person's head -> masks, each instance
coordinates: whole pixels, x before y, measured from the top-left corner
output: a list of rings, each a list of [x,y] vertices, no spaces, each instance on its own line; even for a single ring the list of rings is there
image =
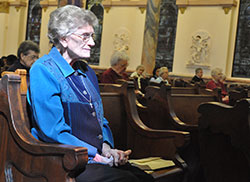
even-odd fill
[[[116,51],[112,54],[110,62],[112,68],[119,74],[121,74],[126,71],[126,69],[128,66],[129,57],[128,56],[124,51]]]
[[[17,61],[18,58],[16,58],[18,57],[12,54],[11,54],[7,56],[7,59],[6,64],[9,66],[13,64],[13,63]]]
[[[23,41],[20,45],[17,52],[17,55],[20,61],[20,63],[27,67],[31,67],[34,62],[38,59],[40,51],[39,47],[35,42],[28,40],[24,41]]]
[[[162,77],[163,80],[167,80],[168,78],[168,68],[166,67],[161,67],[159,71],[159,76]]]
[[[203,72],[202,68],[196,68],[195,71],[196,76],[200,78],[202,78],[203,74]]]
[[[1,63],[2,67],[7,64],[7,57],[6,56],[2,56],[1,59],[2,65]]]
[[[73,5],[67,5],[53,11],[50,15],[48,26],[48,36],[50,41],[60,52],[63,56],[69,63],[75,59],[86,58],[90,57],[90,53],[91,47],[95,45],[93,38],[94,34],[94,27],[98,25],[98,20],[94,14],[90,10],[85,10]]]
[[[222,74],[220,81],[223,82],[227,81],[226,80],[226,75],[224,74]]]
[[[153,71],[153,76],[155,77],[159,77],[159,73],[160,67],[155,67]]]
[[[218,82],[219,81],[221,80],[223,73],[222,74],[222,69],[218,68],[215,68],[211,70],[211,75],[214,80]]]
[[[144,65],[140,65],[136,67],[136,71],[138,75],[142,75],[145,70],[145,66]]]

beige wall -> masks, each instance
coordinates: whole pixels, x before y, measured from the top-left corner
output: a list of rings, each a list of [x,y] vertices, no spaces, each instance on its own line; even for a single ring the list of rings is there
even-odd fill
[[[127,36],[127,43],[129,47],[128,53],[130,60],[128,70],[135,70],[136,66],[142,63],[141,62],[144,29],[146,10],[142,14],[138,7],[112,7],[108,13],[104,10],[103,32],[102,33],[102,43],[101,47],[100,66],[106,68],[110,67],[110,58],[114,50],[114,41],[117,40],[114,35],[116,34],[120,35],[123,34]],[[121,41],[119,45],[123,46],[122,45]]]
[[[173,70],[174,75],[181,75],[190,76],[194,74],[194,69],[197,67],[203,67],[204,71],[204,76],[210,76],[211,69],[218,67],[222,68],[228,78],[231,76],[233,58],[237,24],[238,13],[239,5],[239,1],[237,7],[233,7],[227,15],[221,6],[210,6],[206,7],[200,6],[189,6],[183,14],[179,11],[178,17],[176,38],[174,59]],[[195,32],[201,30],[209,33],[211,38],[210,44],[210,48],[207,61],[210,67],[204,67],[202,65],[198,65],[191,67],[187,67],[187,63],[190,58],[191,54],[190,48],[192,44],[192,36]]]
[[[40,40],[40,55],[42,56],[49,53],[51,46],[49,43],[49,40],[47,36],[48,29],[47,27],[49,19],[49,16],[51,12],[57,8],[56,6],[52,6],[42,10],[42,18],[41,23]]]
[[[16,54],[17,50],[18,47],[21,42],[25,40],[26,29],[27,19],[27,7],[21,7],[17,12],[17,10],[14,6],[10,6],[9,9],[9,13],[0,13],[0,20],[1,24],[0,29],[0,56],[6,56],[10,54]]]
[[[5,54],[6,37],[5,35],[6,33],[8,18],[8,14],[4,13],[0,13],[0,25],[1,23],[0,30],[0,57],[4,56]]]

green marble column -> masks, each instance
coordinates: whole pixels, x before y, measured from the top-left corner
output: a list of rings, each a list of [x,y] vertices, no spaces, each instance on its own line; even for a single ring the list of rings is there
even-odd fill
[[[142,64],[145,65],[146,71],[148,74],[152,74],[155,64],[155,60],[157,47],[158,35],[158,31],[160,15],[160,8],[161,0],[148,0],[146,18],[144,34],[144,38],[142,56]]]

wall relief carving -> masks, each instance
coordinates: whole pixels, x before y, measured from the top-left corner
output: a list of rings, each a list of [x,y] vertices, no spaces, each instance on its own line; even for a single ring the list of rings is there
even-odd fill
[[[187,67],[199,66],[206,67],[210,67],[209,61],[208,56],[209,58],[209,53],[211,42],[211,37],[209,33],[203,30],[199,30],[192,34],[192,42],[190,48],[190,58],[187,64]]]
[[[114,37],[113,40],[113,44],[114,48],[112,48],[116,51],[126,51],[128,54],[130,50],[130,32],[127,28],[123,27],[118,29],[117,30],[113,37]]]

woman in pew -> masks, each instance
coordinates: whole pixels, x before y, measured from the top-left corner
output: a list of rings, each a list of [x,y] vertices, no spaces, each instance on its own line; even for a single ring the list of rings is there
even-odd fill
[[[49,54],[42,57],[35,62],[30,71],[30,85],[27,97],[32,110],[33,122],[33,127],[31,131],[34,137],[45,142],[60,143],[84,147],[88,148],[88,153],[89,161],[85,169],[76,179],[77,182],[86,182],[91,181],[95,182],[116,181],[126,182],[153,181],[152,176],[147,174],[139,169],[130,165],[127,161],[132,150],[122,151],[114,148],[112,134],[107,121],[104,117],[102,104],[97,79],[93,70],[86,64],[85,71],[75,70],[70,66],[77,60],[90,57],[90,53],[91,47],[95,45],[93,38],[94,28],[97,24],[97,19],[92,12],[72,5],[68,5],[51,12],[48,27],[48,35],[50,42],[54,45]]]
[[[125,51],[116,51],[112,54],[110,62],[111,67],[104,72],[102,73],[100,81],[102,83],[112,83],[112,84],[116,83],[116,81],[120,79],[125,80],[129,80],[129,77],[127,73],[126,72],[126,68],[127,70],[129,58]]]
[[[211,89],[212,90],[216,88],[220,88],[221,89],[222,101],[225,103],[229,103],[229,97],[225,86],[222,81],[221,82],[223,76],[222,69],[218,68],[216,68],[211,71],[212,80],[209,81],[206,86],[207,89]]]

